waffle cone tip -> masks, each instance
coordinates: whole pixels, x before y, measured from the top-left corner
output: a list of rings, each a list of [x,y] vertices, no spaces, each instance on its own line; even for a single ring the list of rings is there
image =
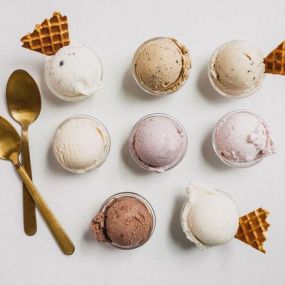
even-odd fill
[[[265,69],[265,73],[284,75],[285,75],[285,41],[283,41],[271,52],[264,58]]]
[[[239,218],[239,227],[235,238],[240,240],[258,250],[266,254],[266,251],[263,245],[266,240],[266,234],[268,229],[270,225],[266,220],[269,214],[269,212],[263,208],[259,208]]]
[[[33,32],[27,34],[21,38],[22,47],[29,49],[33,51],[39,52],[45,55],[54,55],[58,50],[64,46],[68,46],[70,42],[69,37],[68,23],[67,16],[62,16],[60,12],[54,12],[51,18],[45,20],[40,24],[36,24]]]

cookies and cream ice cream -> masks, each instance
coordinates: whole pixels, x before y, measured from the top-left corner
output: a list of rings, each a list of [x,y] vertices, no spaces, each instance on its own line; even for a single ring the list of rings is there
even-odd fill
[[[134,127],[131,133],[129,142],[130,146],[130,151],[135,161],[142,167],[147,170],[159,172],[162,172],[173,167],[183,158],[187,148],[187,135],[182,125],[175,119],[167,115],[161,114],[151,114],[141,119]]]
[[[230,113],[223,117],[218,123],[213,133],[213,146],[219,158],[224,162],[232,166],[241,167],[245,167],[253,165],[260,161],[267,156],[275,153],[275,147],[270,130],[266,122],[256,115],[246,110],[238,110]]]
[[[140,196],[134,193],[119,193],[109,198],[104,204],[101,210],[94,218],[91,223],[91,228],[97,241],[102,242],[108,242],[117,247],[127,249],[135,248],[145,243],[150,237],[153,231],[155,224],[155,217],[152,208],[146,200]]]
[[[265,72],[264,58],[262,52],[257,47],[250,43],[245,41],[232,41],[224,44],[215,51],[211,58],[209,66],[209,79],[214,88],[222,95],[236,97],[244,97],[253,94],[261,86]]]
[[[182,209],[181,216],[181,222],[183,230],[189,240],[193,242],[201,249],[206,249],[213,246],[221,245],[228,242],[233,239],[237,232],[239,225],[239,216],[237,206],[230,196],[225,193],[203,184],[195,181],[192,181],[190,185],[187,189],[187,194],[188,196]]]
[[[67,170],[76,173],[83,173],[100,166],[105,160],[109,152],[110,146],[110,138],[106,129],[100,121],[90,116],[73,116],[63,122],[58,128],[55,133],[52,146],[54,154],[58,162]]]
[[[188,78],[191,65],[188,49],[173,38],[162,37],[160,38],[155,38],[147,41],[140,46],[136,52],[133,61],[133,74],[138,84],[146,91],[154,95],[161,95],[175,92],[176,91],[181,88]]]
[[[45,69],[45,79],[48,86],[52,93],[63,100],[70,101],[77,101],[79,100],[95,94],[103,86],[102,79],[102,73],[103,75],[102,66],[99,58],[91,49],[79,44],[72,44],[61,48],[57,51],[55,55],[46,58]]]

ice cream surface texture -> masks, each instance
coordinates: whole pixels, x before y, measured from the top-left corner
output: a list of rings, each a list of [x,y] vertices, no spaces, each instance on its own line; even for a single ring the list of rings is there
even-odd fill
[[[251,43],[244,41],[232,41],[227,43],[226,43],[217,49],[212,56],[209,65],[209,79],[214,88],[222,95],[236,97],[245,97],[255,93],[262,83],[264,77],[265,67],[263,62],[264,58],[260,50]]]
[[[117,197],[109,199],[105,205],[92,221],[91,228],[96,239],[100,242],[109,242],[117,247],[124,248],[134,248],[140,246],[148,240],[153,230],[154,224],[154,216],[145,202],[141,199],[136,197],[135,195],[124,194],[122,195],[117,195]]]
[[[253,165],[260,161],[265,157],[274,153],[275,153],[275,146],[269,128],[264,120],[263,120],[258,116],[246,110],[241,110],[232,112],[223,117],[218,123],[213,134],[213,146],[219,158],[223,161],[233,166],[245,167]]]
[[[172,117],[162,114],[152,114],[141,119],[135,126],[132,131],[130,138],[130,150],[133,157],[137,163],[145,169],[158,172],[162,172],[175,166],[183,157],[187,148],[187,136],[185,131],[181,124]]]
[[[237,232],[239,224],[239,216],[237,207],[234,201],[225,193],[208,186],[195,181],[193,181],[187,189],[188,197],[183,207],[181,215],[181,222],[183,230],[189,240],[193,242],[201,249],[206,249],[210,247],[224,244],[232,240]]]
[[[191,65],[188,49],[183,45],[178,42],[174,39],[165,37],[163,38],[155,38],[145,42],[138,49],[135,54],[133,61],[133,74],[138,84],[147,92],[154,95],[160,95],[172,93],[181,88],[188,78]]]
[[[62,123],[58,128],[55,134],[53,142],[53,151],[55,156],[58,161],[65,169],[75,173],[83,173],[99,166],[104,162],[109,152],[110,146],[110,140],[109,135],[103,124],[93,117],[85,116],[73,116]]]
[[[48,56],[45,65],[45,77],[47,85],[53,94],[62,99],[68,101],[76,101],[95,94],[97,90],[101,89],[103,85],[102,80],[102,66],[99,58],[93,51],[82,45],[74,44],[72,45],[66,46],[58,50],[54,56]]]

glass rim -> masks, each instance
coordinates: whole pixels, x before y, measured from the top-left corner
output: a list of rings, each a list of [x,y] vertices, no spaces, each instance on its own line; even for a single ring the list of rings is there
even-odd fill
[[[164,113],[153,113],[146,115],[141,118],[137,121],[133,127],[129,136],[129,149],[131,156],[138,166],[147,171],[152,172],[161,173],[170,170],[176,166],[182,161],[186,154],[188,147],[189,141],[187,133],[182,123],[172,116]],[[136,132],[141,123],[145,120],[154,117],[158,117],[156,116],[167,118],[173,121],[185,135],[184,137],[185,141],[185,146],[179,158],[173,163],[171,163],[163,167],[155,168],[156,167],[151,167],[143,163],[137,156],[133,148],[133,139]]]
[[[132,60],[132,69],[131,67],[133,77],[138,86],[145,92],[153,96],[160,97],[164,96],[162,95],[167,95],[172,94],[176,92],[186,83],[187,79],[185,80],[177,90],[171,90],[173,89],[160,91],[154,90],[150,88],[145,84],[140,82],[137,76],[135,66],[136,60],[138,56],[141,51],[142,47],[146,44],[153,41],[161,39],[175,39],[172,37],[163,36],[159,37],[154,37],[149,39],[145,41],[141,44],[139,46],[136,50]],[[191,66],[190,69],[191,71]]]
[[[68,171],[75,174],[81,174],[89,172],[95,169],[100,167],[106,160],[110,152],[111,146],[111,140],[110,135],[107,129],[103,123],[98,119],[92,116],[88,115],[79,114],[77,115],[73,115],[67,118],[59,124],[55,131],[53,138],[52,147],[54,155],[56,159],[63,168]],[[79,118],[85,118],[94,121],[99,124],[102,129],[103,129],[106,136],[106,140],[107,146],[105,150],[103,159],[97,164],[94,164],[90,166],[83,170],[70,168],[65,165],[59,160],[55,154],[54,147],[54,139],[56,136],[60,128],[66,123],[72,120]]]
[[[212,54],[210,58],[210,59],[207,70],[208,70],[208,77],[211,85],[216,92],[224,97],[231,99],[240,99],[248,97],[254,94],[262,87],[265,77],[265,73],[264,71],[263,77],[259,84],[255,86],[255,88],[246,91],[241,94],[237,94],[237,95],[229,93],[227,93],[220,89],[216,83],[211,73],[212,69],[212,66],[220,50],[227,44],[237,42],[242,42],[249,43],[254,46],[261,52],[259,48],[254,44],[250,42],[243,40],[233,40],[226,42],[216,48]]]
[[[141,243],[134,246],[123,246],[112,241],[107,239],[106,242],[116,248],[124,250],[128,250],[135,249],[140,247],[149,241],[153,234],[156,226],[156,217],[155,212],[152,206],[148,200],[141,195],[137,193],[133,192],[129,192],[127,191],[125,192],[120,192],[112,195],[108,198],[105,201],[102,205],[99,212],[104,213],[109,205],[115,200],[124,197],[131,197],[135,198],[141,202],[146,208],[151,215],[152,219],[152,226],[149,235],[146,240],[145,240]]]
[[[233,168],[246,168],[257,165],[257,164],[261,162],[265,157],[260,157],[251,161],[247,162],[243,162],[231,161],[222,156],[218,149],[218,146],[216,140],[216,133],[218,129],[222,122],[232,115],[236,113],[247,113],[256,117],[257,118],[261,119],[263,121],[260,116],[246,109],[237,109],[226,114],[220,118],[215,127],[212,133],[212,146],[217,156],[220,160],[221,161],[227,165]]]

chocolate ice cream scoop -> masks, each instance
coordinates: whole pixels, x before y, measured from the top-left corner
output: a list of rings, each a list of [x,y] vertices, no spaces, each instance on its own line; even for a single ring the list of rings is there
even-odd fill
[[[161,37],[157,38],[151,39],[142,44],[137,50],[133,59],[133,74],[135,79],[141,88],[152,95],[160,95],[172,93],[181,88],[188,78],[191,66],[191,62],[187,48],[172,38]]]
[[[130,249],[138,247],[142,245],[150,238],[155,226],[155,218],[153,210],[149,203],[142,197],[134,193],[119,193],[109,198],[104,204],[100,211],[92,221],[91,228],[96,239],[100,242],[108,242],[116,247],[124,249]]]

